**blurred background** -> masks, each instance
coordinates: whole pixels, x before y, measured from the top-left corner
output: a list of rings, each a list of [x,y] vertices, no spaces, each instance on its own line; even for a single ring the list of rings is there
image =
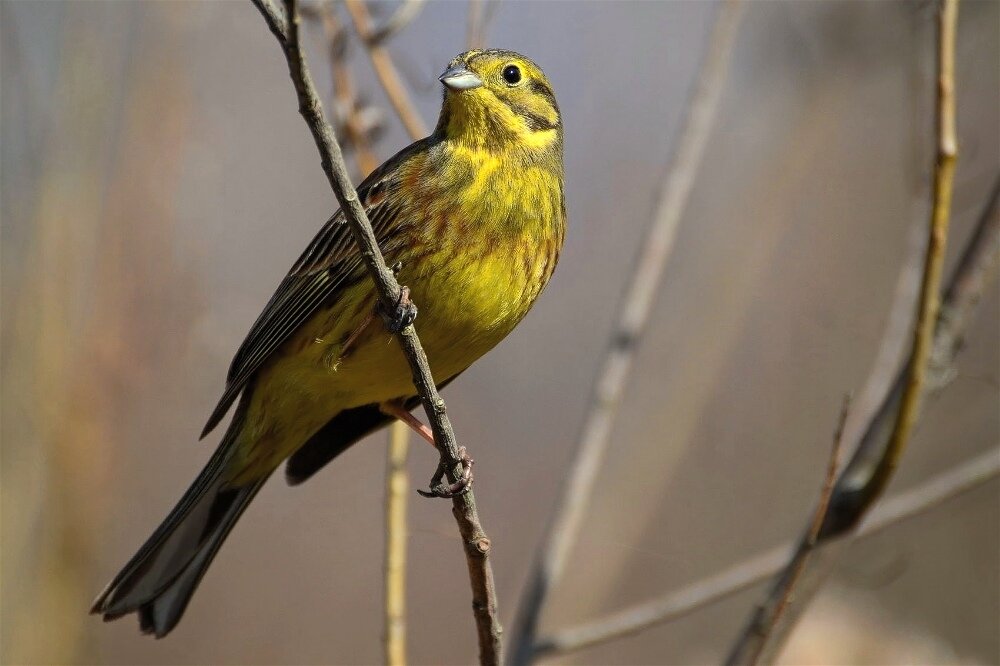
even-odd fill
[[[0,196],[2,200],[2,659],[4,663],[213,664],[375,663],[381,659],[384,432],[368,438],[303,487],[288,488],[277,474],[229,538],[176,631],[160,642],[140,636],[133,617],[107,625],[85,614],[93,597],[157,525],[209,457],[216,439],[198,443],[197,435],[221,391],[230,358],[277,283],[336,205],[300,116],[281,52],[253,6],[242,2],[5,2],[0,3]],[[842,395],[863,388],[880,348],[900,274],[928,212],[932,160],[934,4],[925,2],[784,2],[747,2],[710,142],[678,233],[573,560],[544,617],[546,630],[582,621],[708,576],[798,535],[818,492]],[[565,120],[569,234],[558,271],[533,313],[505,342],[444,392],[457,433],[477,460],[476,490],[493,557],[503,621],[508,629],[536,547],[568,464],[622,292],[656,202],[717,7],[712,2],[491,2],[484,43],[525,53],[542,65],[554,85]],[[1000,483],[995,480],[850,547],[785,653],[787,663],[1000,663]],[[997,445],[1000,296],[995,280],[985,293],[952,384],[927,407],[889,495]],[[960,10],[957,76],[960,146],[948,271],[980,213],[1000,166],[1000,2],[968,0]],[[469,663],[477,654],[463,553],[448,505],[414,496],[410,508],[409,655],[414,663]],[[674,622],[560,660],[569,663],[718,663],[761,592],[760,586]],[[441,100],[437,74],[465,46],[469,4],[430,1],[389,46],[425,123],[432,126]],[[381,162],[408,142],[355,36],[347,37],[345,57],[360,96],[383,116],[373,149]],[[331,94],[331,79],[321,26],[306,22],[303,32],[320,92]],[[409,458],[413,485],[423,485],[437,460],[419,445]],[[396,4],[370,4],[376,20],[390,16]]]

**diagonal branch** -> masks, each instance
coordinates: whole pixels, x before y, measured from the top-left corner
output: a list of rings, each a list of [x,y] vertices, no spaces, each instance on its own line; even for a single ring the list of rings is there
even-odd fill
[[[303,5],[299,7],[300,16],[320,23],[324,32],[333,86],[331,106],[331,114],[344,140],[344,148],[354,148],[357,168],[363,179],[378,166],[378,160],[369,143],[373,128],[372,124],[364,122],[365,114],[356,94],[353,78],[346,62],[346,54],[345,33],[330,3],[321,2],[314,5]]]
[[[896,469],[914,428],[925,389],[940,306],[940,288],[949,223],[957,145],[955,125],[954,62],[958,0],[943,0],[939,12],[937,27],[937,72],[936,135],[937,147],[932,208],[928,229],[928,239],[916,322],[906,375],[888,442],[871,466],[862,445],[838,480],[827,514],[823,519],[818,537],[824,540],[852,531],[881,495]],[[759,660],[772,661],[796,618],[779,628],[783,605],[780,600],[791,593],[804,567],[797,562],[799,552],[810,548],[808,534],[801,542],[796,554],[776,580],[765,601],[757,607],[726,660],[726,664],[756,664]],[[798,603],[801,610],[809,599],[808,595]]]
[[[429,133],[415,108],[398,73],[386,47],[373,31],[371,18],[363,0],[345,0],[345,6],[353,21],[355,28],[365,45],[375,71],[393,107],[411,138],[416,140],[424,137]],[[419,10],[420,4],[415,9]]]
[[[400,300],[402,292],[379,249],[369,221],[348,175],[341,150],[325,117],[299,42],[295,0],[285,0],[284,16],[271,0],[252,0],[284,51],[299,103],[299,110],[310,130],[320,153],[322,167],[339,202],[366,267],[373,280],[382,305],[392,311]],[[495,586],[489,558],[490,542],[480,524],[474,494],[469,491],[453,499],[453,511],[464,543],[473,595],[473,606],[480,646],[480,663],[497,665],[501,657],[500,633]],[[462,462],[444,402],[439,395],[414,326],[410,324],[398,334],[398,340],[411,368],[414,383],[426,412],[449,479],[454,483],[462,476]]]
[[[513,635],[511,655],[514,663],[523,664],[529,662],[543,607],[551,590],[561,578],[572,546],[576,541],[609,440],[612,424],[633,362],[638,340],[647,324],[657,289],[706,146],[727,72],[730,55],[735,39],[741,8],[740,0],[726,0],[721,6],[688,109],[683,130],[665,181],[656,216],[640,246],[641,252],[618,315],[618,322],[590,399],[589,408],[569,474],[564,484],[543,543],[539,550],[519,607]]]
[[[661,597],[606,616],[541,637],[536,645],[533,657],[537,659],[574,652],[639,633],[644,630],[688,615],[745,590],[773,575],[784,567],[794,548],[794,544],[785,544],[742,562],[730,568]],[[854,538],[863,538],[933,509],[945,502],[1000,477],[1000,449],[993,449],[937,475],[881,503],[862,523]]]

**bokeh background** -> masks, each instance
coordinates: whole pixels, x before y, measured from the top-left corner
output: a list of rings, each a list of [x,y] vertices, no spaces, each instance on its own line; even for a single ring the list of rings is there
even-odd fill
[[[140,636],[133,618],[106,625],[85,614],[91,600],[165,515],[210,454],[215,442],[196,438],[221,389],[229,359],[281,276],[336,205],[300,118],[281,53],[257,12],[245,2],[4,2],[0,3],[0,191],[2,211],[2,652],[3,663],[256,664],[374,663],[381,659],[382,490],[386,435],[375,435],[301,488],[288,488],[276,475],[229,538],[176,632],[161,642]],[[683,219],[570,571],[553,597],[543,625],[553,629],[680,587],[796,536],[815,499],[843,392],[861,390],[877,358],[900,275],[928,209],[932,157],[934,4],[927,2],[786,2],[748,2],[707,153]],[[716,9],[711,2],[503,2],[491,8],[486,44],[519,50],[540,62],[553,82],[564,114],[570,234],[553,282],[521,328],[445,392],[457,433],[477,458],[477,498],[494,547],[494,567],[506,627],[566,468],[619,299],[656,201]],[[789,663],[1000,663],[1000,485],[996,480],[851,547],[784,656]],[[999,293],[995,281],[985,294],[953,382],[927,409],[890,494],[998,444]],[[413,497],[410,522],[409,653],[414,663],[469,663],[476,656],[465,565],[449,506]],[[959,159],[950,260],[966,238],[1000,166],[1000,3],[962,2],[958,50]],[[761,590],[756,588],[680,620],[563,660],[576,663],[698,663],[719,661]],[[465,44],[467,4],[431,1],[390,46],[426,123],[434,123],[440,98],[436,75]],[[348,58],[362,93],[387,116],[376,150],[383,159],[408,142],[355,39]],[[331,90],[320,28],[303,28],[321,90]],[[414,484],[422,484],[437,460],[419,445],[409,459]],[[385,18],[395,5],[379,2],[371,11]]]

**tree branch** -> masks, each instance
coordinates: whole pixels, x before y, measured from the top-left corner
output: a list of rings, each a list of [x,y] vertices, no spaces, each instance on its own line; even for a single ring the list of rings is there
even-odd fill
[[[794,545],[786,544],[744,561],[724,571],[661,597],[583,624],[560,630],[539,640],[532,655],[536,659],[574,652],[639,633],[644,630],[688,615],[749,588],[781,570],[788,561]],[[950,500],[1000,476],[1000,449],[992,449],[882,502],[862,523],[854,538],[866,537],[933,509]]]
[[[937,25],[937,118],[936,129],[937,149],[932,207],[917,318],[908,365],[907,378],[901,389],[899,405],[887,443],[873,467],[856,455],[839,478],[827,513],[817,534],[825,540],[855,529],[857,524],[881,495],[897,467],[917,420],[926,382],[940,306],[940,288],[949,223],[957,145],[955,125],[954,76],[954,52],[958,5],[957,0],[942,0]],[[777,653],[788,631],[774,631],[784,608],[779,599],[791,593],[805,565],[797,561],[800,552],[813,550],[808,534],[800,543],[795,556],[778,577],[765,602],[756,609],[728,656],[726,664],[755,664],[763,657],[768,662]],[[799,602],[800,613],[805,606],[808,598]],[[850,514],[843,510],[845,506],[850,506]],[[839,531],[832,528],[839,524]],[[863,466],[856,464],[861,459]]]
[[[363,0],[345,0],[345,6],[350,14],[356,30],[365,45],[375,71],[393,107],[411,138],[416,140],[427,136],[428,132],[408,95],[389,53],[381,42],[375,38],[371,25],[372,21]]]
[[[329,2],[321,2],[314,5],[301,5],[299,11],[302,16],[320,23],[324,32],[333,85],[331,111],[344,140],[344,148],[354,148],[357,167],[362,179],[379,166],[379,162],[370,144],[370,135],[378,124],[365,121],[364,109],[359,108],[359,100],[354,87],[353,78],[345,60],[346,53],[345,34],[335,12]]]
[[[390,439],[388,449],[386,472],[386,519],[385,570],[385,625],[384,648],[385,663],[390,666],[403,666],[406,662],[406,587],[407,499],[409,484],[406,466],[409,433],[408,426],[397,419],[390,427]]]
[[[366,41],[371,45],[378,45],[389,39],[402,30],[417,16],[427,0],[404,0],[390,17],[379,27],[371,31]]]
[[[253,0],[284,52],[299,102],[299,109],[311,132],[321,156],[322,167],[340,204],[351,232],[383,306],[394,310],[400,298],[401,290],[380,251],[365,212],[349,179],[341,150],[324,115],[298,39],[298,19],[294,0],[285,0],[285,16],[280,12],[271,0]],[[481,664],[498,664],[501,656],[500,633],[496,594],[489,557],[490,542],[480,524],[474,494],[471,490],[453,499],[453,511],[463,539],[473,595],[473,607],[478,631]],[[411,367],[414,385],[420,396],[450,481],[456,482],[462,475],[461,458],[444,402],[439,395],[424,351],[417,336],[415,327],[411,324],[398,334],[398,341]]]
[[[801,539],[783,571],[766,603],[757,607],[750,623],[754,635],[760,637],[763,642],[768,639],[791,601],[793,592],[817,544],[817,538],[831,498],[838,470],[844,430],[851,398],[847,397],[844,402],[834,441],[820,498],[814,511],[805,536]]]
[[[541,615],[549,593],[561,578],[572,546],[576,541],[608,443],[611,429],[641,335],[647,324],[655,295],[706,146],[727,72],[730,53],[735,40],[741,7],[739,0],[726,0],[721,6],[686,114],[685,124],[664,184],[656,215],[641,245],[641,253],[618,315],[618,322],[590,399],[589,408],[569,474],[564,484],[543,543],[539,550],[518,610],[511,652],[513,662],[521,665],[530,661]]]

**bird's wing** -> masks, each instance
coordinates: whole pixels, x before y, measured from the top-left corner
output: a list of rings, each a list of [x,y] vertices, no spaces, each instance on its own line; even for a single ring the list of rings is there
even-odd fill
[[[335,300],[339,290],[348,278],[359,274],[362,264],[358,250],[348,228],[342,211],[338,211],[325,224],[286,276],[253,325],[234,357],[229,369],[225,391],[200,436],[205,436],[219,423],[243,389],[272,353],[324,304]],[[401,166],[421,147],[419,142],[396,155],[371,174],[358,188],[359,199],[364,206],[381,249],[384,253],[399,229],[401,201],[399,191]]]

